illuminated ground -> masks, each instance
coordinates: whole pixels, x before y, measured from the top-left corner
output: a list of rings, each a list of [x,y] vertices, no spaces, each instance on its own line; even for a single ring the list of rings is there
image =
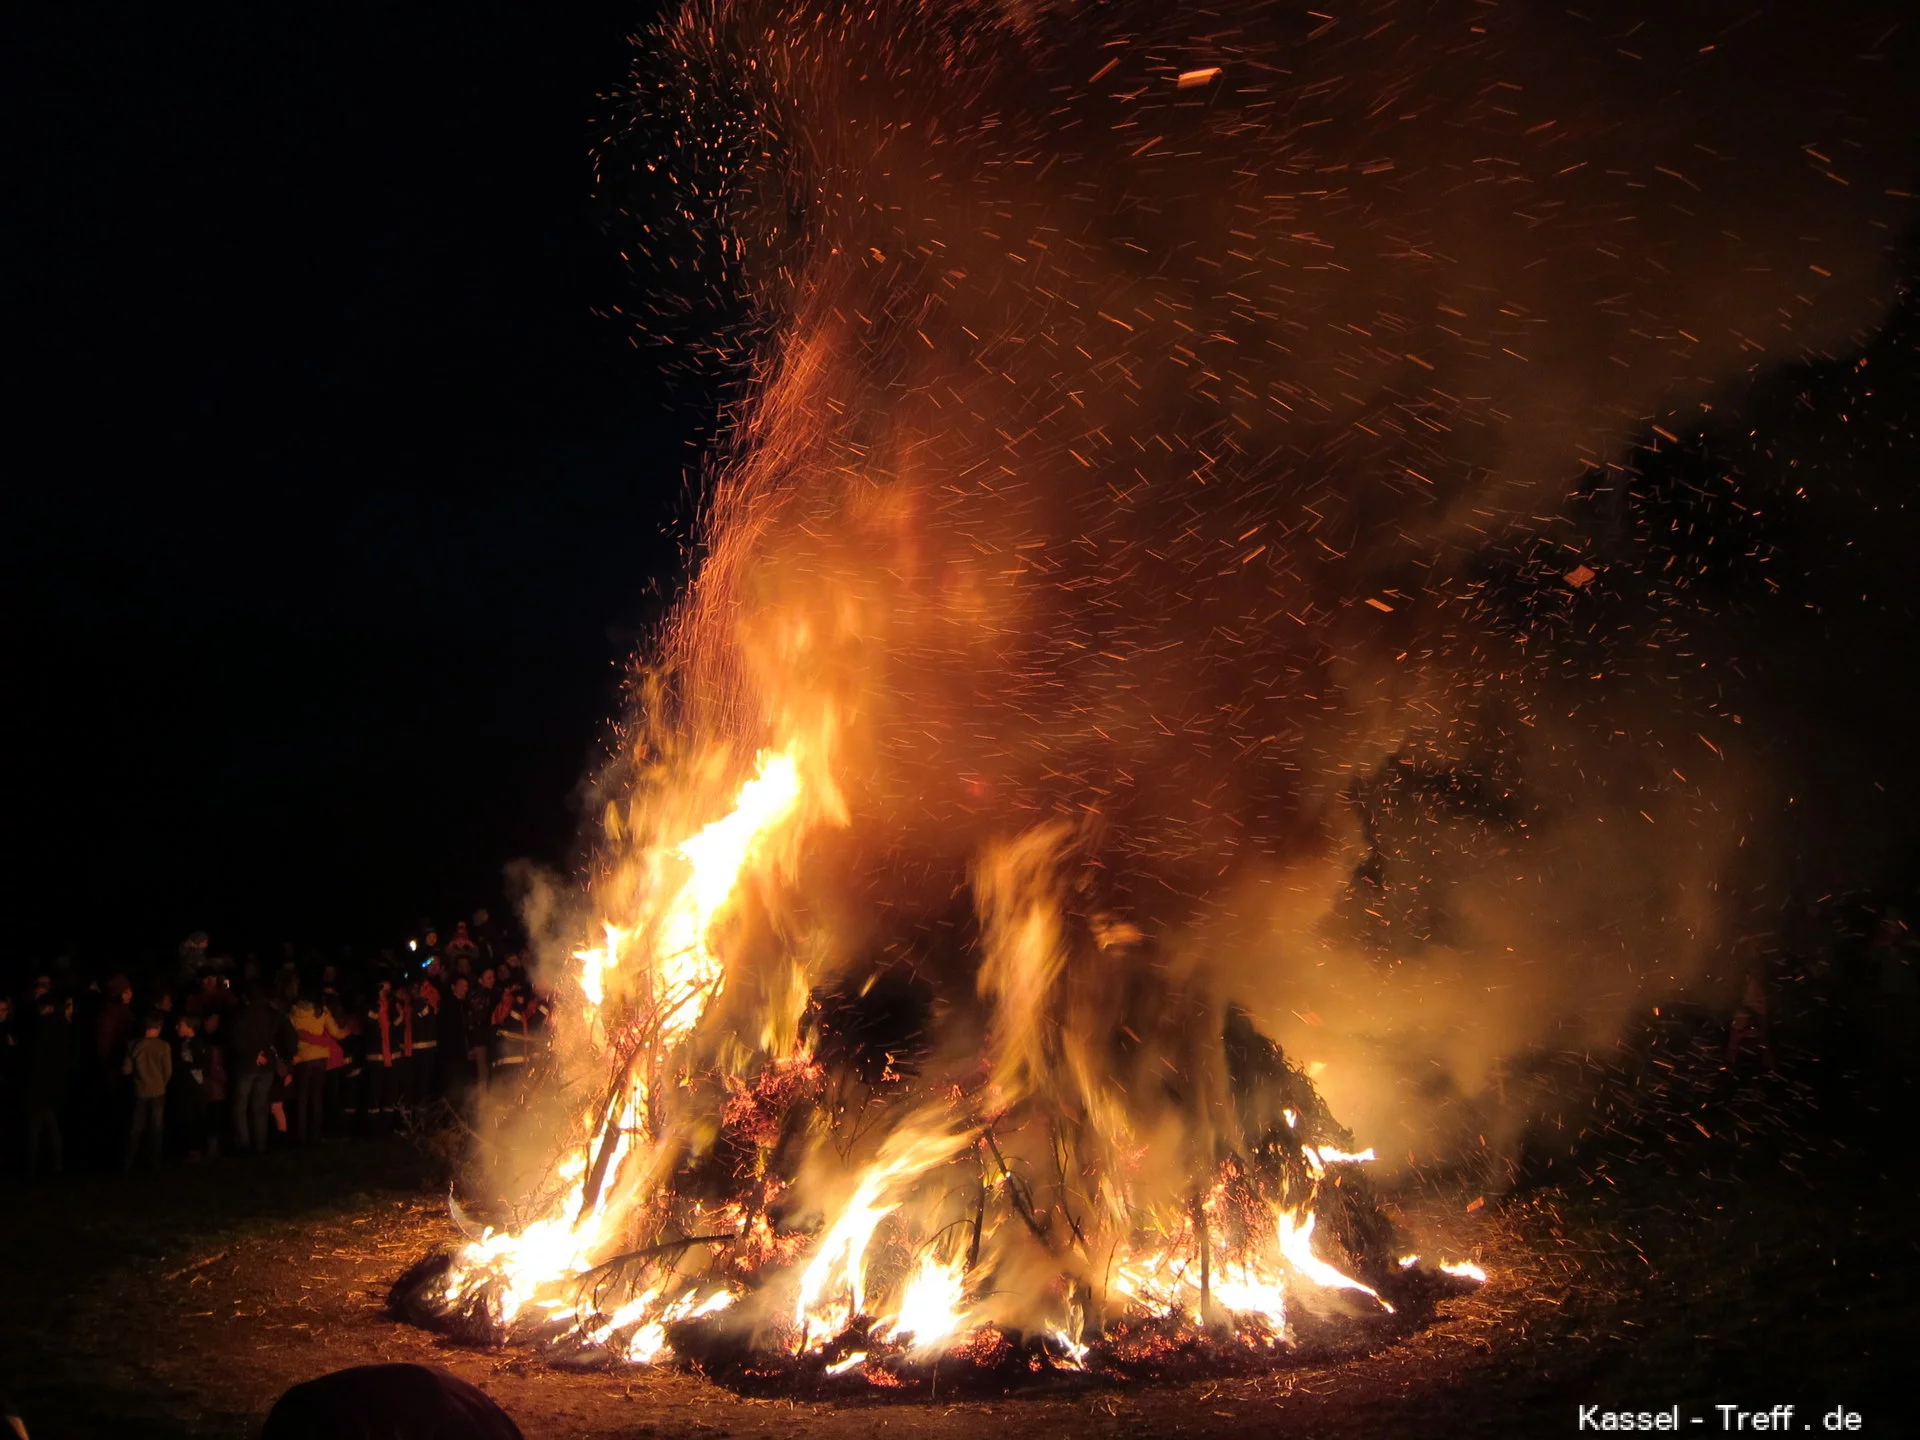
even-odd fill
[[[1403,1343],[1335,1367],[1287,1370],[1257,1379],[935,1403],[829,1403],[741,1398],[689,1374],[645,1371],[595,1375],[555,1374],[522,1356],[457,1349],[390,1319],[382,1303],[388,1280],[447,1228],[415,1157],[400,1146],[330,1146],[304,1171],[297,1156],[186,1169],[129,1183],[77,1176],[36,1191],[0,1191],[7,1238],[0,1264],[0,1378],[25,1404],[36,1440],[66,1435],[253,1436],[273,1398],[291,1383],[340,1366],[392,1359],[441,1364],[485,1387],[536,1437],[1001,1436],[1010,1425],[1044,1436],[1573,1434],[1580,1403],[1646,1407],[1682,1402],[1712,1416],[1713,1403],[1852,1405],[1874,1433],[1902,1433],[1913,1403],[1894,1387],[1907,1368],[1919,1259],[1901,1207],[1914,1177],[1841,1166],[1808,1181],[1763,1155],[1736,1153],[1704,1171],[1697,1156],[1652,1157],[1621,1183],[1466,1209],[1472,1192],[1405,1199],[1408,1227],[1481,1259],[1496,1276],[1481,1294],[1445,1303],[1439,1322]]]

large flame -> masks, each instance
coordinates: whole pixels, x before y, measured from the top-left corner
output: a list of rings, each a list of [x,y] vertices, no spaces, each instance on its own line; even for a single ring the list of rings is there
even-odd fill
[[[625,1025],[633,1050],[606,1111],[584,1116],[585,1138],[568,1148],[554,1168],[565,1187],[542,1215],[518,1225],[490,1231],[461,1250],[449,1286],[455,1297],[486,1293],[497,1323],[511,1328],[537,1305],[547,1318],[572,1318],[579,1312],[550,1293],[564,1281],[592,1270],[628,1218],[602,1202],[619,1184],[643,1137],[649,1102],[648,1076],[665,1066],[725,985],[726,969],[712,935],[750,862],[766,861],[765,849],[782,828],[796,823],[803,799],[800,772],[791,751],[761,753],[729,812],[671,846],[670,856],[682,864],[678,882],[647,895],[639,913],[620,922],[602,920],[603,945],[576,950],[580,1012],[592,1054],[605,1057],[613,1044],[603,1018],[610,976],[631,983],[636,992]],[[664,1324],[717,1307],[714,1299],[694,1304],[691,1289],[657,1284],[602,1316],[582,1317],[581,1329],[601,1343],[645,1320],[622,1345],[623,1353],[638,1358],[664,1349]]]
[[[1300,1144],[1306,1195],[1261,1201],[1245,1224],[1246,1178],[1237,1161],[1197,1200],[1127,1166],[1064,1184],[1068,1151],[1111,1164],[1131,1132],[1084,1057],[1063,1056],[1054,999],[1071,950],[1056,870],[1061,834],[1048,828],[994,849],[980,872],[988,954],[978,986],[1006,1019],[969,1086],[946,1081],[864,1140],[858,1122],[829,1111],[806,1183],[828,1203],[816,1228],[776,1236],[765,1211],[678,1201],[666,1172],[686,1160],[701,1106],[687,1099],[691,1049],[727,986],[738,931],[726,923],[750,879],[771,885],[794,866],[795,842],[818,819],[843,815],[838,798],[810,798],[802,759],[792,747],[760,751],[725,812],[681,839],[644,847],[647,876],[633,913],[598,921],[603,943],[579,948],[573,1027],[589,1063],[617,1076],[601,1110],[586,1112],[551,1168],[557,1184],[541,1212],[484,1233],[458,1251],[445,1284],[449,1304],[484,1306],[501,1332],[563,1335],[637,1364],[671,1357],[673,1326],[715,1315],[752,1296],[790,1294],[785,1310],[751,1319],[769,1343],[799,1354],[821,1354],[852,1333],[874,1348],[927,1357],[963,1343],[982,1326],[1024,1322],[1046,1332],[1059,1364],[1077,1366],[1087,1351],[1089,1312],[1227,1330],[1267,1347],[1290,1339],[1289,1299],[1304,1289],[1357,1291],[1390,1312],[1377,1290],[1315,1254],[1315,1208],[1330,1171],[1374,1158],[1327,1143]],[[803,1039],[783,1054],[722,1047],[735,1105],[756,1105],[749,1083],[808,1086],[819,1069]],[[1061,1114],[1107,1115],[1112,1132],[1071,1142],[1059,1128]],[[841,1346],[827,1370],[841,1375],[868,1364],[872,1351]],[[1050,1184],[1033,1163],[1036,1140],[1053,1150],[1057,1178]],[[1303,1123],[1290,1107],[1279,1113],[1289,1135]],[[1464,1261],[1450,1272],[1485,1278]],[[675,815],[698,811],[676,796]]]
[[[816,1353],[858,1326],[876,1342],[926,1356],[961,1343],[993,1314],[1046,1318],[1064,1364],[1085,1353],[1084,1306],[1061,1306],[1047,1282],[1008,1309],[973,1299],[983,1276],[1022,1273],[1017,1256],[1038,1249],[1106,1309],[1211,1326],[1223,1321],[1264,1345],[1286,1339],[1291,1285],[1379,1293],[1313,1253],[1314,1203],[1327,1169],[1373,1158],[1322,1143],[1301,1149],[1313,1187],[1302,1205],[1272,1205],[1265,1234],[1233,1237],[1224,1223],[1226,1183],[1189,1209],[1154,1201],[1159,1185],[1103,1175],[1107,1209],[1047,1202],[1029,1167],[1009,1158],[996,1132],[1022,1157],[1008,1111],[1039,1095],[1049,1103],[1099,1090],[1098,1076],[1076,1072],[1063,1091],[1052,1001],[1070,950],[1054,866],[1062,835],[1049,829],[997,848],[981,873],[990,952],[979,986],[1007,1018],[971,1095],[949,1087],[883,1132],[840,1183],[813,1182],[835,1200],[803,1254],[770,1235],[766,1219],[729,1208],[678,1213],[660,1175],[687,1147],[687,1127],[670,1122],[673,1074],[729,981],[728,917],[750,876],[770,882],[793,865],[794,842],[815,818],[840,815],[839,801],[810,802],[801,759],[793,747],[761,751],[724,812],[681,839],[647,846],[645,871],[659,885],[640,888],[634,913],[599,921],[602,944],[577,949],[577,1015],[586,1054],[619,1076],[601,1112],[588,1112],[552,1169],[560,1185],[542,1213],[484,1234],[458,1252],[446,1286],[453,1304],[483,1303],[502,1330],[555,1330],[639,1364],[671,1356],[671,1326],[717,1313],[753,1292],[791,1290],[788,1313],[764,1322],[787,1349]],[[640,1268],[621,1294],[593,1283],[635,1250],[659,1261]],[[803,1043],[790,1053],[757,1057],[767,1076],[805,1074],[811,1063]],[[735,1248],[743,1262],[729,1267],[685,1257],[705,1243]],[[1104,1233],[1110,1262],[1091,1285],[1089,1259]],[[950,1214],[954,1190],[973,1197],[972,1225]],[[834,1374],[866,1364],[864,1349],[832,1361]],[[729,1073],[745,1078],[756,1060],[736,1055]],[[672,1236],[695,1228],[707,1234],[681,1247]],[[886,1258],[876,1262],[876,1241],[890,1224]]]

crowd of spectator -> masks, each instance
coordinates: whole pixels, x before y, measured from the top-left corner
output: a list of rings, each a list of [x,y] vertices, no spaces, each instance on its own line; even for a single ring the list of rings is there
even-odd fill
[[[473,1117],[480,1096],[513,1099],[536,1061],[544,1039],[549,1004],[529,978],[526,955],[482,910],[445,933],[425,922],[405,946],[366,957],[297,960],[290,944],[276,965],[211,956],[207,934],[197,931],[180,946],[176,964],[136,980],[123,973],[81,978],[66,963],[37,970],[22,995],[0,994],[0,1174],[32,1179],[70,1167],[127,1169],[368,1136]]]
[[[424,920],[402,947],[297,958],[290,943],[274,963],[212,955],[206,932],[191,934],[168,965],[86,976],[68,960],[36,969],[18,994],[0,986],[0,1182],[77,1168],[126,1170],[437,1126],[478,1117],[478,1099],[516,1100],[543,1051],[550,1003],[529,977],[525,946],[481,910],[446,933]],[[1743,989],[1722,1043],[1726,1069],[1775,1068],[1774,1020],[1842,1069],[1857,1060],[1902,1087],[1915,1080],[1913,1033],[1920,1028],[1920,938],[1898,909],[1793,902],[1777,927],[1742,937]]]

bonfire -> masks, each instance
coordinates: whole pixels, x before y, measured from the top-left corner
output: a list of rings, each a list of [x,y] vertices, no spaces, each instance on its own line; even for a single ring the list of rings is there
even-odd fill
[[[643,845],[624,887],[638,906],[577,954],[557,1051],[569,1064],[549,1077],[570,1113],[542,1195],[498,1229],[461,1217],[472,1238],[420,1262],[395,1287],[394,1304],[410,1318],[477,1342],[534,1344],[563,1364],[654,1363],[682,1358],[741,1376],[845,1377],[879,1385],[917,1385],[942,1360],[975,1377],[1232,1365],[1307,1353],[1343,1330],[1378,1332],[1480,1274],[1468,1263],[1430,1271],[1409,1254],[1375,1200],[1364,1151],[1327,1111],[1306,1076],[1233,1005],[1194,1021],[1193,998],[1163,984],[1138,932],[1073,907],[1068,836],[1053,826],[993,848],[971,878],[977,923],[948,930],[948,952],[871,971],[857,987],[815,982],[798,943],[772,923],[810,832],[845,823],[846,809],[824,770],[793,747],[761,751],[727,811],[670,844]]]
[[[647,38],[596,168],[624,233],[670,287],[637,324],[731,369],[740,400],[707,486],[698,569],[643,668],[594,805],[603,822],[577,898],[542,911],[541,978],[558,993],[550,1059],[451,1249],[423,1260],[394,1290],[404,1314],[475,1341],[529,1345],[568,1363],[697,1363],[711,1373],[895,1386],[946,1378],[1269,1363],[1409,1324],[1478,1272],[1414,1259],[1375,1194],[1367,1138],[1342,1129],[1318,1091],[1357,1109],[1366,1066],[1432,1070],[1471,1102],[1497,1059],[1568,1023],[1597,1036],[1638,996],[1698,969],[1754,804],[1722,747],[1723,682],[1677,626],[1671,565],[1636,567],[1638,511],[1611,471],[1634,435],[1678,436],[1768,344],[1813,343],[1877,312],[1867,263],[1810,264],[1804,214],[1872,213],[1880,185],[1825,173],[1818,128],[1786,112],[1749,134],[1759,82],[1732,60],[1693,60],[1656,106],[1596,65],[1592,21],[1555,6],[1450,15],[1382,3],[1343,18],[1272,4],[689,1]],[[1285,1025],[1356,976],[1344,1051]],[[1421,1133],[1412,1085],[1366,1118]],[[1869,36],[1822,24],[1818,46],[1856,56]],[[1774,155],[1755,185],[1726,156]],[[1398,965],[1422,982],[1382,999]]]

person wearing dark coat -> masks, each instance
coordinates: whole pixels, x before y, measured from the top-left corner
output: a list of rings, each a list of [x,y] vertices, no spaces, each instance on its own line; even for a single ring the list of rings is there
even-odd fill
[[[256,982],[234,1020],[230,1050],[231,1109],[236,1153],[252,1148],[259,1155],[267,1149],[270,1108],[279,1077],[293,1051],[290,1022],[270,1003]]]
[[[330,1036],[323,1081],[323,1113],[325,1129],[337,1138],[349,1134],[349,1105],[357,1107],[357,1101],[350,1099],[348,1085],[352,1056],[355,1021],[338,987],[336,967],[329,966],[323,971],[320,995],[321,1004],[334,1021],[339,1033],[337,1037]]]
[[[136,1017],[131,1004],[133,992],[130,984],[116,977],[107,987],[106,998],[94,1024],[94,1037],[97,1060],[101,1073],[119,1075],[127,1047],[139,1037],[136,1027]]]
[[[38,1168],[43,1150],[48,1154],[53,1172],[60,1173],[64,1163],[61,1112],[65,1104],[73,1062],[71,1023],[72,1000],[59,999],[49,992],[38,997],[30,1042],[26,1086],[27,1136],[27,1175],[30,1179]]]
[[[24,1114],[24,1082],[28,1045],[24,1028],[14,1021],[11,997],[0,995],[0,1175],[12,1168],[12,1162],[20,1157],[25,1135],[18,1133]]]
[[[209,1049],[199,1036],[200,1023],[195,1017],[183,1014],[175,1022],[173,1065],[166,1096],[166,1128],[190,1159],[201,1159],[208,1149],[208,1119],[206,1085]]]
[[[363,1008],[356,999],[354,1007],[343,1021],[349,1034],[343,1044],[344,1052],[340,1083],[343,1116],[342,1133],[371,1133],[370,1122],[363,1126],[366,1098],[366,1028],[360,1012]]]
[[[88,1158],[108,1163],[118,1159],[114,1138],[126,1128],[132,1112],[132,1085],[123,1068],[127,1047],[141,1037],[136,1013],[132,1006],[133,988],[123,977],[115,976],[99,994],[90,1024],[75,1023],[79,1017],[69,1013],[69,1022],[75,1026],[75,1046],[84,1045],[89,1034],[93,1044],[93,1062],[80,1077],[82,1090],[73,1108],[80,1118],[79,1142],[82,1150],[95,1152]]]
[[[547,1010],[545,1003],[522,976],[511,980],[503,990],[494,1012],[492,1068],[496,1085],[502,1090],[504,1103],[514,1105],[526,1088],[529,1068],[538,1058]]]
[[[497,999],[495,970],[488,968],[483,970],[472,986],[467,999],[467,1018],[466,1027],[471,1074],[479,1094],[484,1097],[491,1083],[491,1061],[494,1027],[494,1010]]]
[[[442,1095],[457,1111],[462,1109],[473,1082],[473,1071],[469,1025],[470,1009],[470,982],[465,975],[455,975],[439,1011],[440,1082]]]
[[[198,1039],[204,1064],[203,1096],[205,1107],[206,1145],[208,1157],[218,1156],[221,1138],[229,1132],[230,1122],[228,1114],[231,1055],[226,1033],[227,1022],[221,1009],[211,1009],[204,1017]]]
[[[425,1106],[440,1094],[440,1048],[439,1037],[442,1019],[439,986],[431,980],[422,980],[414,988],[410,1013],[411,1099],[416,1106]]]

